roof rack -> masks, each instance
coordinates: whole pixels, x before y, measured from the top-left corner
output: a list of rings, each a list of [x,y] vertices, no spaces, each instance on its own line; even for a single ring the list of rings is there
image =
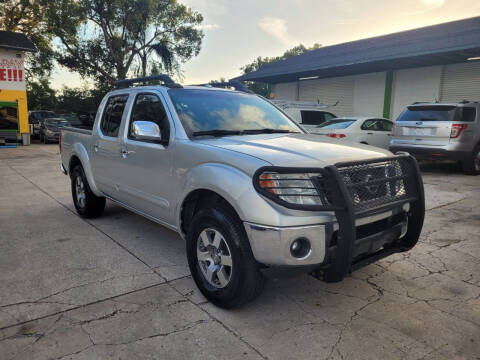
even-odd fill
[[[119,89],[123,88],[127,88],[131,86],[136,83],[144,83],[156,81],[162,81],[167,87],[174,88],[182,88],[182,85],[175,83],[171,77],[165,74],[158,74],[160,75],[155,75],[130,79],[119,80],[114,83],[115,87]]]
[[[197,85],[200,86],[211,87],[220,88],[231,87],[235,89],[237,91],[248,93],[255,93],[249,89],[243,84],[239,81],[235,80],[230,80],[226,82],[218,82],[203,84]]]

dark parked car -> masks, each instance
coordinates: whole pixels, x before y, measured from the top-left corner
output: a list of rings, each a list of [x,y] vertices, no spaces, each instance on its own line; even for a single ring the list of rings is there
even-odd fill
[[[58,117],[55,113],[51,111],[40,110],[38,111],[29,111],[29,123],[34,125],[33,126],[33,130],[32,137],[40,137],[41,129],[43,123],[45,119]]]
[[[50,142],[59,142],[59,135],[62,128],[68,126],[75,126],[75,124],[63,118],[48,118],[43,121],[40,130],[40,140],[46,144]]]

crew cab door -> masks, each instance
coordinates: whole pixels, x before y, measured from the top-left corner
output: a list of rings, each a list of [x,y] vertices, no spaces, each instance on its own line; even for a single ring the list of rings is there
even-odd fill
[[[119,172],[119,162],[121,158],[121,145],[119,135],[121,126],[125,117],[125,110],[127,103],[128,95],[112,95],[107,99],[103,109],[99,123],[94,131],[92,142],[93,149],[91,161],[94,178],[99,189],[105,194],[113,198],[117,198],[118,188],[117,180]]]
[[[132,109],[125,123],[125,127],[122,135],[120,170],[118,177],[120,201],[140,212],[171,224],[174,216],[175,184],[173,177],[172,157],[173,147],[170,137],[174,125],[170,121],[161,95],[155,92],[138,92],[133,100]],[[160,129],[162,141],[140,140],[136,139],[132,132],[132,125],[134,121],[148,121],[156,123]]]

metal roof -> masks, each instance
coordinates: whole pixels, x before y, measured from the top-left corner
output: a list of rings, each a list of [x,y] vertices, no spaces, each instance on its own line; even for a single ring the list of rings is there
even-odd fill
[[[13,50],[28,51],[34,52],[36,49],[33,43],[28,37],[21,33],[12,32],[6,31],[0,31],[0,48]]]
[[[258,70],[235,78],[235,80],[275,83],[295,81],[301,78],[311,77],[326,78],[415,67],[438,65],[452,63],[465,62],[468,58],[480,56],[480,17],[466,19],[380,36],[324,47],[281,61],[264,65]]]

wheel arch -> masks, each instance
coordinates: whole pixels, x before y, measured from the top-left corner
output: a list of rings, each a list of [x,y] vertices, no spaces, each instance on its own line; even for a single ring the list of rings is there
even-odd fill
[[[91,166],[90,157],[86,149],[83,144],[77,143],[73,147],[71,156],[70,157],[68,169],[68,173],[71,174],[74,166],[80,165],[83,169],[87,178],[89,186],[93,193],[97,196],[104,196],[97,187],[94,179],[92,170]]]
[[[215,191],[204,188],[192,190],[183,200],[180,209],[179,229],[184,236],[187,232],[188,228],[196,212],[206,204],[212,206],[217,204],[228,208],[230,212],[240,220],[240,217],[234,206],[224,197]]]

